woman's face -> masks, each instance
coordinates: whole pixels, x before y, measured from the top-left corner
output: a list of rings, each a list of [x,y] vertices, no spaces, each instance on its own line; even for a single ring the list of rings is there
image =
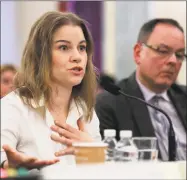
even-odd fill
[[[87,51],[86,53],[87,44],[82,30],[79,26],[73,25],[65,25],[61,27],[54,33],[52,45],[52,73],[55,83],[68,87],[72,88],[72,87],[77,85],[80,84],[84,76],[86,70],[87,60]]]
[[[16,73],[10,70],[6,70],[8,71],[4,71],[1,75],[1,98],[3,97],[13,90],[14,90],[13,81],[15,74]]]

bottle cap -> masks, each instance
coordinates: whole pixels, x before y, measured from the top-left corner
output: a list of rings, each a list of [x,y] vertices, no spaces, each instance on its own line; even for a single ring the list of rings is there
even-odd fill
[[[132,136],[132,131],[130,130],[121,130],[120,133],[120,137],[124,137],[131,138]]]
[[[0,171],[0,178],[7,178],[8,176],[7,171],[5,169],[1,168]]]
[[[23,176],[27,176],[29,173],[27,169],[22,167],[21,166],[18,170],[18,174],[20,177]]]
[[[8,168],[7,171],[8,177],[16,177],[17,175],[17,170],[13,168]]]
[[[104,132],[104,136],[107,137],[105,136],[110,137],[115,137],[116,135],[116,130],[114,129],[105,129]]]

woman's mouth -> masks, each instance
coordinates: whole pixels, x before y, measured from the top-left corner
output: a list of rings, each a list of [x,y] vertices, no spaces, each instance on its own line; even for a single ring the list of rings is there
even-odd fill
[[[82,75],[83,73],[84,72],[82,67],[78,66],[77,66],[75,67],[74,67],[68,70],[70,72],[74,74],[75,75]]]

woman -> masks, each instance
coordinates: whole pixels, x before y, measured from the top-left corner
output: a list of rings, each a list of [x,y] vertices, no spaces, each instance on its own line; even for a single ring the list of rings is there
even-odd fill
[[[40,168],[46,165],[54,164],[60,160],[62,163],[69,164],[74,163],[73,156],[68,154],[73,154],[72,142],[80,141],[89,142],[91,141],[100,140],[99,127],[99,121],[94,110],[94,96],[96,89],[96,78],[92,62],[93,50],[93,45],[91,36],[87,28],[85,23],[82,19],[71,13],[48,12],[36,21],[32,28],[22,56],[21,70],[16,77],[15,81],[17,89],[4,98],[1,103],[2,108],[1,125],[1,143],[2,145],[1,160],[3,168],[11,167],[16,168],[22,166],[31,169],[36,168]]]
[[[1,66],[1,73],[0,71],[1,79],[1,95],[0,93],[1,98],[8,94],[9,93],[13,90],[14,90],[14,82],[13,84],[14,77],[17,71],[17,69],[14,65],[10,64],[5,64]]]

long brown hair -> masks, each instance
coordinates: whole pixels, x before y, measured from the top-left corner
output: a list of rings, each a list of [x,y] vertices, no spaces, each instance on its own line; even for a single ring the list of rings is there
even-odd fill
[[[32,108],[33,108],[31,100],[34,100],[38,105],[42,95],[45,101],[45,105],[49,103],[51,94],[51,86],[50,86],[52,78],[52,44],[53,36],[57,29],[65,25],[72,24],[81,27],[87,43],[87,52],[88,58],[86,70],[85,75],[82,81],[79,85],[73,87],[72,96],[78,104],[82,107],[84,114],[86,120],[88,121],[92,118],[95,101],[96,81],[96,75],[92,61],[93,57],[93,42],[92,37],[86,25],[86,22],[75,14],[64,12],[66,13],[59,12],[53,11],[55,12],[47,12],[36,21],[32,27],[22,56],[21,69],[16,78],[16,87],[20,89],[18,89],[19,94],[23,101]]]

